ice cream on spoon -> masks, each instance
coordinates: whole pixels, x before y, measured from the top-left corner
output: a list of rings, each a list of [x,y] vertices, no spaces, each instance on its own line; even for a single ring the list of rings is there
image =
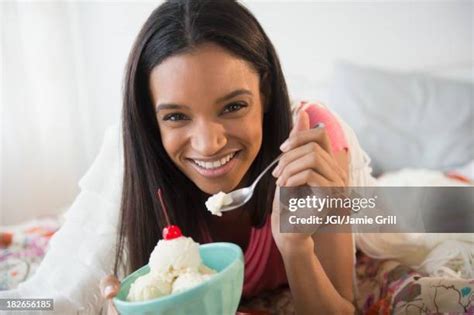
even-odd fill
[[[222,207],[231,204],[233,200],[231,196],[221,191],[219,193],[212,195],[214,196],[209,197],[205,204],[207,208],[213,215],[222,216],[222,212],[221,211]]]

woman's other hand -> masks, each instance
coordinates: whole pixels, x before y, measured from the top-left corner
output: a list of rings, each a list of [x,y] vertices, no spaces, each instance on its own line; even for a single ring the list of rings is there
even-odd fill
[[[100,286],[101,293],[103,298],[107,299],[107,315],[118,315],[118,313],[113,303],[112,298],[116,296],[118,293],[120,289],[120,281],[113,275],[109,275],[101,279]]]

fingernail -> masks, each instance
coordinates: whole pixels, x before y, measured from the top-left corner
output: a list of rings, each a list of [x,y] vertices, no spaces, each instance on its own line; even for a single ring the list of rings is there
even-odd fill
[[[281,186],[281,179],[279,178],[276,182],[277,187],[278,186]]]
[[[272,174],[275,178],[276,177],[279,175],[280,169],[280,164],[278,163],[274,170],[273,170]]]
[[[280,146],[280,150],[283,151],[287,150],[288,148],[288,141],[286,141]]]
[[[104,294],[107,299],[110,295],[111,294],[114,292],[114,286],[112,285],[107,286],[104,290]]]
[[[272,172],[272,176],[276,177],[277,175],[277,168],[275,168]]]

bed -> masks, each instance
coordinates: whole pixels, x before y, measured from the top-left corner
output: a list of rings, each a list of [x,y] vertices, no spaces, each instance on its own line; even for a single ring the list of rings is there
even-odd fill
[[[327,95],[326,103],[354,128],[363,146],[372,158],[376,176],[386,175],[407,167],[414,169],[427,168],[436,173],[472,186],[472,168],[474,141],[473,133],[472,84],[464,81],[442,79],[417,73],[393,73],[341,63],[337,68],[335,76]],[[393,259],[374,259],[358,251],[355,270],[356,284],[356,303],[359,313],[368,314],[474,313],[474,278],[438,277],[418,271]],[[63,219],[61,215],[42,217],[14,226],[0,227],[0,291],[13,288],[33,274],[47,251],[49,239],[61,226]],[[294,314],[289,288],[281,288],[244,302],[242,306],[255,310],[263,310],[272,314]],[[457,108],[453,111],[447,104],[454,104]]]
[[[438,313],[474,313],[474,279],[450,278],[429,276],[392,259],[374,259],[358,251],[355,271],[356,281],[356,304],[359,312],[363,314],[415,314]],[[62,215],[56,215],[37,218],[19,225],[4,227],[0,227],[0,290],[14,289],[19,283],[32,276],[47,251],[49,240],[60,227],[64,220]],[[288,288],[281,288],[271,292],[266,292],[255,298],[242,303],[243,308],[254,310],[263,310],[271,314],[294,314],[291,295]],[[461,177],[465,183],[465,178]]]

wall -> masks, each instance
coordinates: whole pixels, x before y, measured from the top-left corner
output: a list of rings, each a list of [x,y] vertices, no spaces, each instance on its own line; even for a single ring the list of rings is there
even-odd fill
[[[157,2],[108,2],[71,2],[23,3],[7,2],[1,4],[2,42],[2,140],[0,224],[14,224],[35,216],[56,213],[67,207],[78,193],[77,182],[98,153],[105,128],[119,119],[121,103],[121,81],[126,59],[134,38],[141,25]],[[279,53],[292,97],[324,98],[333,66],[339,60],[404,71],[448,71],[472,65],[473,41],[472,21],[473,13],[471,1],[400,1],[304,2],[244,1],[245,5],[257,16]],[[38,95],[37,91],[49,92]]]

